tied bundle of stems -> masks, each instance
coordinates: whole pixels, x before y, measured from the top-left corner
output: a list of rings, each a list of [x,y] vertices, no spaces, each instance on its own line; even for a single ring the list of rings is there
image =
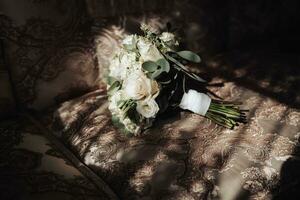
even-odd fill
[[[175,81],[184,83],[182,87],[184,94],[187,90],[186,79],[189,79],[194,81],[201,85],[201,88],[199,92],[209,94],[219,98],[218,96],[214,95],[214,93],[207,89],[208,83],[203,79],[196,74],[189,71],[187,63],[200,63],[201,61],[200,56],[193,52],[185,50],[176,52],[175,50],[166,52],[164,52],[159,49],[161,54],[164,56],[164,62],[158,61],[160,62],[155,63],[151,61],[143,64],[144,69],[151,72],[149,77],[155,79],[162,84],[165,85],[165,82],[159,80],[163,77],[162,72],[164,71],[168,73],[172,71],[176,71],[175,74],[179,73],[183,76],[176,76]],[[238,106],[243,103],[237,102],[231,102],[213,99],[212,99],[209,107],[207,113],[206,111],[205,117],[211,120],[217,124],[227,128],[232,129],[240,123],[246,123],[246,112],[249,110],[243,110]],[[156,34],[146,29],[144,32],[146,37],[159,47],[163,43]],[[166,83],[172,85],[173,81]],[[157,69],[153,66],[158,66]],[[166,44],[163,45],[167,46]],[[154,70],[151,69],[155,68]]]
[[[206,114],[205,117],[222,126],[231,129],[235,128],[234,127],[239,125],[239,121],[241,123],[246,123],[246,115],[245,113],[249,110],[243,110],[238,107],[243,103],[237,102],[231,102],[216,100],[212,100],[212,101]]]

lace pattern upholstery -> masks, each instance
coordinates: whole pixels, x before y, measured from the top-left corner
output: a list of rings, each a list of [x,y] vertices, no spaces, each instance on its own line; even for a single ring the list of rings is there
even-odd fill
[[[51,142],[45,137],[43,132],[27,119],[17,119],[1,121],[0,126],[0,141],[1,145],[0,150],[0,199],[41,199],[45,200],[56,199],[60,200],[71,199],[85,200],[110,199],[106,192],[99,189],[78,171]]]
[[[181,198],[186,199],[219,198],[234,199],[244,195],[254,199],[269,199],[273,197],[280,196],[282,191],[292,191],[295,186],[300,184],[296,178],[287,174],[298,174],[297,170],[289,170],[289,161],[298,163],[299,127],[300,114],[299,110],[291,108],[272,99],[237,85],[232,82],[227,82],[224,87],[216,89],[216,93],[228,100],[236,100],[243,101],[245,107],[250,109],[248,124],[240,126],[234,130],[224,129],[197,115],[186,113],[175,113],[159,121],[154,128],[144,133],[143,137],[127,137],[119,133],[111,124],[109,111],[107,109],[105,90],[98,90],[76,99],[63,103],[56,111],[54,117],[48,116],[45,121],[55,132],[56,136],[60,138],[89,166],[93,169],[110,184],[120,197],[127,199],[139,199],[143,197],[150,197],[154,199],[168,199]],[[280,185],[280,178],[284,185]],[[213,81],[220,81],[220,78]]]
[[[298,92],[299,80],[298,55],[282,55],[278,53],[267,55],[268,50],[263,49],[257,57],[257,51],[244,54],[233,52],[213,57],[203,56],[203,65],[191,69],[212,82],[224,82],[224,87],[211,89],[218,95],[225,99],[242,101],[245,108],[250,110],[247,124],[240,126],[233,130],[224,129],[197,115],[183,112],[170,114],[164,117],[150,130],[141,137],[127,137],[121,134],[112,126],[107,106],[106,91],[99,81],[105,73],[110,58],[125,34],[137,32],[140,22],[147,22],[158,28],[163,28],[165,23],[170,20],[181,29],[184,46],[188,49],[199,52],[217,51],[244,44],[243,39],[262,38],[275,29],[271,19],[274,15],[282,28],[294,15],[293,6],[284,6],[269,0],[245,2],[223,1],[175,0],[167,14],[162,12],[155,14],[151,12],[139,13],[140,4],[130,10],[127,6],[128,0],[116,4],[125,10],[118,12],[106,8],[103,12],[96,12],[100,4],[115,7],[114,0],[92,1],[68,0],[64,1],[48,0],[26,0],[19,2],[12,0],[1,0],[0,31],[8,47],[6,52],[8,56],[19,105],[36,109],[43,109],[56,103],[65,102],[45,113],[40,113],[39,117],[47,127],[87,165],[106,181],[122,199],[247,199],[260,199],[283,198],[288,199],[286,195],[295,193],[300,186],[299,161],[300,114],[299,109],[300,98]],[[57,154],[39,134],[35,134],[35,129],[26,122],[26,128],[16,134],[14,127],[23,123],[10,122],[2,125],[1,167],[14,172],[8,175],[19,175],[22,184],[29,185],[25,192],[37,195],[63,193],[63,197],[83,199],[99,199],[94,189],[78,171],[67,164],[60,158],[59,163],[71,170],[62,171],[51,168],[49,164]],[[11,176],[4,174],[2,179],[1,187],[8,191],[12,190]],[[274,5],[276,10],[285,8],[284,17],[271,11],[265,12],[266,5]],[[27,138],[37,139],[41,146],[29,147]],[[100,191],[101,199],[106,199],[105,192]],[[295,4],[296,0],[291,0],[289,5]],[[28,12],[21,12],[24,6]],[[127,11],[134,13],[127,16]],[[78,174],[78,179],[72,175]],[[45,159],[47,152],[50,156]]]
[[[191,66],[191,70],[199,73],[212,82],[225,82],[223,87],[210,88],[218,95],[227,100],[242,101],[245,109],[249,109],[248,124],[239,126],[234,130],[226,130],[197,115],[186,113],[171,113],[158,122],[156,126],[140,137],[129,138],[122,135],[112,126],[107,105],[105,89],[100,89],[64,103],[47,116],[44,123],[79,157],[89,166],[93,169],[124,199],[139,199],[143,198],[160,199],[233,199],[249,197],[251,199],[269,199],[295,193],[294,187],[299,186],[299,174],[293,165],[298,167],[299,125],[299,94],[295,93],[294,87],[297,82],[298,69],[293,66],[298,64],[298,60],[293,56],[266,54],[264,50],[252,53],[250,49],[246,54],[233,52],[215,57],[204,57],[205,63],[196,68]],[[100,69],[105,71],[108,61],[119,44],[121,38],[136,27],[135,18],[129,17],[124,17],[125,24],[103,27],[98,37],[98,46],[97,53]],[[158,28],[162,28],[166,18],[155,16],[143,18]],[[187,46],[193,44],[186,41]],[[195,45],[192,49],[200,49]],[[186,31],[191,34],[198,32]]]
[[[57,0],[34,1],[28,0],[20,2],[6,0],[1,2],[1,12],[0,19],[1,35],[4,39],[6,43],[6,52],[17,94],[18,102],[21,107],[26,107],[40,110],[48,106],[82,94],[98,86],[98,70],[94,56],[93,49],[93,38],[90,32],[89,21],[86,15],[83,1],[79,0],[55,1]]]
[[[4,49],[2,45],[3,45],[1,39],[0,41],[0,92],[1,90],[0,97],[0,119],[4,117],[4,116],[11,115],[15,112],[15,101],[13,97],[12,89],[8,71],[7,72],[7,68],[4,57],[4,53],[3,51]]]

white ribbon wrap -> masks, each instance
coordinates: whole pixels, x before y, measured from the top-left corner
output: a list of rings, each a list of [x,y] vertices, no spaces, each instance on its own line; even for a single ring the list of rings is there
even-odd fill
[[[211,102],[211,98],[207,95],[203,93],[200,93],[194,90],[189,90],[186,94],[185,92],[181,100],[179,107],[186,110],[189,110],[197,114],[204,116],[208,110]]]

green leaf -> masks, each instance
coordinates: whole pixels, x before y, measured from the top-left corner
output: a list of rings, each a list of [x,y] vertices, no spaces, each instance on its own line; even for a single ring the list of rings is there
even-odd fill
[[[146,71],[151,72],[153,72],[157,70],[158,66],[155,62],[151,61],[147,61],[142,64],[142,68]]]
[[[163,59],[159,59],[157,62],[156,60],[156,64],[162,68],[162,71],[164,71],[168,73],[170,70],[170,65],[168,61],[164,58],[161,58]]]
[[[119,81],[115,81],[109,88],[107,92],[108,92],[109,96],[110,95],[114,93],[120,89],[121,87],[121,83]]]
[[[161,67],[160,69],[159,69],[152,73],[148,74],[148,78],[153,79],[157,78],[163,71]]]
[[[188,69],[178,61],[174,58],[166,54],[164,54],[166,58],[175,64],[180,67],[184,70],[188,71]]]
[[[140,120],[140,116],[136,110],[136,104],[135,104],[126,112],[128,113],[126,113],[128,117],[133,123],[138,124],[139,120]]]
[[[206,81],[193,73],[190,73],[188,69],[182,64],[174,58],[166,54],[164,54],[164,55],[167,59],[175,64],[174,68],[178,70],[183,72],[184,73],[188,76],[195,80],[202,82],[206,82]]]
[[[121,100],[117,102],[117,105],[121,110],[122,108],[126,102],[125,100]]]
[[[115,77],[109,76],[108,75],[107,80],[108,85],[112,85],[113,83],[117,81],[117,79],[113,78]]]
[[[182,58],[191,62],[198,63],[202,62],[201,61],[201,59],[196,53],[189,51],[186,50],[184,51],[177,52],[177,56],[178,55]]]

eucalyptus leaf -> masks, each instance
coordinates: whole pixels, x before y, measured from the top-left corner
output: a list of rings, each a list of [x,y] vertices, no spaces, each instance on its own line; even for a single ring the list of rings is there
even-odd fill
[[[191,62],[198,63],[202,62],[201,61],[201,58],[195,53],[194,52],[185,50],[186,51],[183,51],[177,52],[177,56],[178,55],[182,58]]]
[[[202,82],[206,82],[206,81],[195,74],[194,73],[190,73],[188,69],[182,64],[174,58],[166,54],[164,54],[166,58],[175,64],[174,67],[176,69],[183,72],[184,73],[191,78],[197,81]]]
[[[193,79],[200,82],[205,82],[203,83],[207,82],[207,81],[201,78],[197,75],[193,73],[187,72],[189,71],[184,70],[181,68],[177,66],[174,66],[174,68],[180,71],[181,71],[188,76]]]
[[[166,54],[164,54],[168,60],[169,60],[184,70],[188,71],[188,69],[182,64],[174,58]]]
[[[168,73],[170,70],[170,65],[168,61],[164,58],[161,59],[160,58],[157,62],[156,60],[157,65],[159,65],[162,69],[162,71],[164,71]]]
[[[157,70],[158,66],[157,63],[156,63],[152,61],[147,61],[143,63],[142,66],[143,69],[149,72],[153,72]]]
[[[161,67],[160,69],[159,69],[152,73],[147,76],[151,79],[156,79],[163,71]]]

